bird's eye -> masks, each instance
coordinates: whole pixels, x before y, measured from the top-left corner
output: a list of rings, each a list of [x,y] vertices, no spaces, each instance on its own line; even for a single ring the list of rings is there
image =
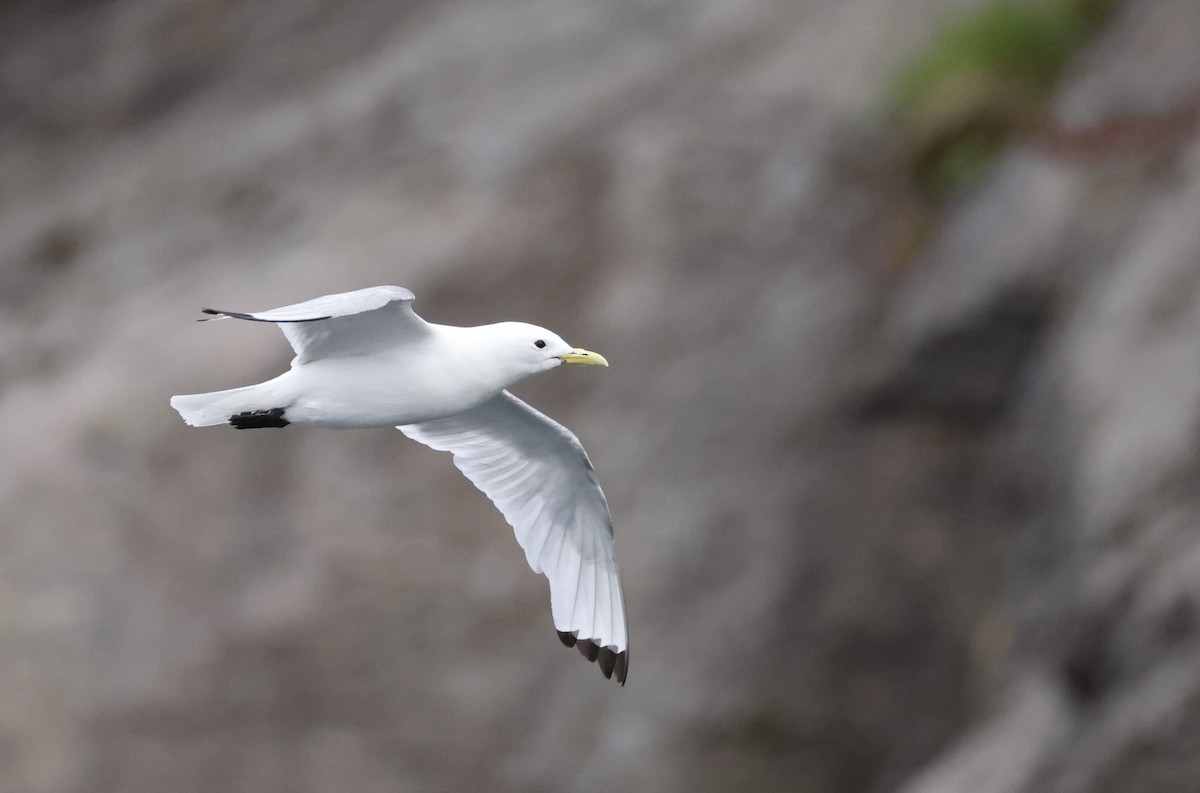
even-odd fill
[[[546,347],[546,341],[539,339],[534,342],[535,346],[540,349]]]

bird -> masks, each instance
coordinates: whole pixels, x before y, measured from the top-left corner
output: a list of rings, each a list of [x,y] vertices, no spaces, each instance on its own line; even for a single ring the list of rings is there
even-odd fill
[[[609,366],[603,355],[567,344],[559,335],[533,324],[512,321],[464,328],[427,322],[413,312],[414,293],[399,286],[379,286],[316,298],[267,311],[241,312],[204,308],[205,319],[233,319],[277,324],[295,352],[288,371],[263,383],[213,392],[171,396],[170,404],[190,427],[230,425],[237,429],[284,428],[293,424],[329,428],[395,427],[409,438],[438,451],[450,452],[455,466],[493,502],[513,530],[531,568],[549,580],[552,620],[560,641],[598,665],[604,676],[625,685],[628,668],[627,619],[609,508],[589,458],[574,433],[506,390],[524,378],[568,364]]]

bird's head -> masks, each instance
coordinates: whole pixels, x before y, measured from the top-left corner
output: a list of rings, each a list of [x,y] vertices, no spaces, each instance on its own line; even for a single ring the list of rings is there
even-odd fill
[[[504,322],[489,327],[497,345],[495,353],[519,377],[525,377],[557,367],[564,363],[608,366],[607,360],[600,354],[569,345],[558,335],[544,328],[531,324],[516,322]]]

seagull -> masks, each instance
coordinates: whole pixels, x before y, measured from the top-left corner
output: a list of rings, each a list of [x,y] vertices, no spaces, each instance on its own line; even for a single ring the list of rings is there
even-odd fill
[[[398,286],[378,286],[314,299],[276,309],[250,313],[202,309],[212,319],[236,319],[277,324],[295,351],[289,371],[260,384],[214,392],[172,396],[170,403],[188,425],[198,427],[229,424],[238,429],[281,428],[294,424],[331,428],[395,427],[408,437],[434,449],[451,452],[455,466],[495,504],[513,530],[531,568],[549,580],[552,618],[560,640],[624,685],[628,667],[628,642],[625,610],[609,509],[589,459],[574,433],[505,390],[521,380],[564,364],[609,365],[603,355],[570,346],[552,331],[530,324],[511,321],[468,328],[428,323],[412,311],[413,292]]]

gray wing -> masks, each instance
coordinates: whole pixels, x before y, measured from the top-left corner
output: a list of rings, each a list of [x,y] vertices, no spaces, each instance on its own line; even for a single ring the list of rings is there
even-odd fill
[[[245,313],[205,308],[203,312],[218,319],[231,318],[278,324],[296,353],[293,366],[324,358],[364,354],[404,344],[422,337],[429,332],[427,324],[412,311],[413,292],[398,286],[378,286],[355,291],[324,296],[300,303],[266,311]]]
[[[625,683],[628,663],[626,617],[609,510],[585,452],[572,432],[505,391],[482,405],[451,417],[398,427],[406,436],[440,451],[449,451],[461,472],[492,500],[512,527],[532,569],[549,578],[553,621],[564,644],[577,647],[586,658],[598,662],[606,678],[616,672],[618,682]]]

